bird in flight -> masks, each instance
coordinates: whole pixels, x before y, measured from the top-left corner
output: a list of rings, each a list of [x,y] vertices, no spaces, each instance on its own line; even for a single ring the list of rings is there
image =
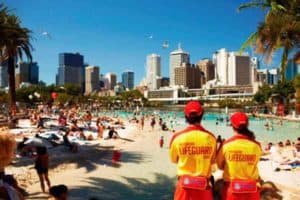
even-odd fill
[[[41,35],[46,36],[50,39],[52,39],[52,38],[49,32],[45,31],[43,31],[42,30]]]

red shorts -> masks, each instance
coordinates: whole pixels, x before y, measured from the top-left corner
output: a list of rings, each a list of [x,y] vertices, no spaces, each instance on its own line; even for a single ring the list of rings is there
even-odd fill
[[[174,200],[203,200],[213,200],[213,197],[211,188],[204,190],[190,189],[182,188],[178,181],[176,188],[176,190],[174,196]]]
[[[260,191],[258,190],[257,192],[253,193],[234,193],[230,192],[229,188],[229,184],[226,184],[225,182],[222,192],[222,200],[260,200]]]

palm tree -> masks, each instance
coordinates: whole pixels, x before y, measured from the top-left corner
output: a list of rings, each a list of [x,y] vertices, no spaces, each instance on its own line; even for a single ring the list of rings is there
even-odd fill
[[[288,57],[291,53],[295,55],[295,60],[299,61],[300,47],[300,0],[256,0],[246,4],[242,4],[239,8],[239,10],[246,8],[256,7],[264,9],[268,9],[264,22],[259,24],[256,32],[251,35],[244,43],[241,48],[241,51],[245,50],[246,47],[250,45],[254,45],[257,53],[264,54],[266,62],[270,62],[273,54],[276,50],[282,49],[281,66],[280,65],[281,73],[281,77],[282,81],[285,81],[285,73],[288,61]]]
[[[31,51],[33,49],[30,42],[31,37],[30,35],[31,31],[27,28],[21,27],[20,23],[20,19],[16,16],[7,12],[7,8],[1,5],[0,10],[0,49],[1,47],[0,56],[0,62],[7,60],[8,62],[9,89],[10,103],[10,110],[13,117],[16,113],[16,101],[15,78],[15,64],[17,63],[18,59],[23,60],[23,53],[30,62],[32,59]]]
[[[299,74],[295,76],[293,82],[296,92],[295,94],[296,104],[296,113],[299,114],[300,114],[300,74]]]

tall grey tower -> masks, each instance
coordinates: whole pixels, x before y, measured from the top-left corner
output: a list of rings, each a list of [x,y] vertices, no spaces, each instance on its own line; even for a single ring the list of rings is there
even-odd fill
[[[79,85],[82,89],[83,91],[84,87],[85,81],[84,73],[85,75],[84,62],[84,57],[78,53],[74,54],[75,53],[60,53],[59,56],[59,65],[57,77],[57,85],[63,85],[67,83],[75,84]]]
[[[176,67],[180,67],[183,63],[190,63],[190,57],[189,53],[183,51],[182,47],[181,49],[181,45],[179,42],[178,47],[178,49],[170,53],[169,73],[170,73],[170,86],[174,86],[175,84],[175,69]]]

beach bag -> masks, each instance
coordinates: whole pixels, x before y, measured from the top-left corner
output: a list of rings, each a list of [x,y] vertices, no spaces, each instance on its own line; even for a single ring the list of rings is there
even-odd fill
[[[179,184],[180,184],[182,188],[188,189],[205,190],[207,187],[207,178],[205,177],[200,176],[196,176],[182,175],[179,180]]]
[[[255,180],[233,180],[230,182],[229,189],[232,193],[253,193],[257,192],[257,181]]]

